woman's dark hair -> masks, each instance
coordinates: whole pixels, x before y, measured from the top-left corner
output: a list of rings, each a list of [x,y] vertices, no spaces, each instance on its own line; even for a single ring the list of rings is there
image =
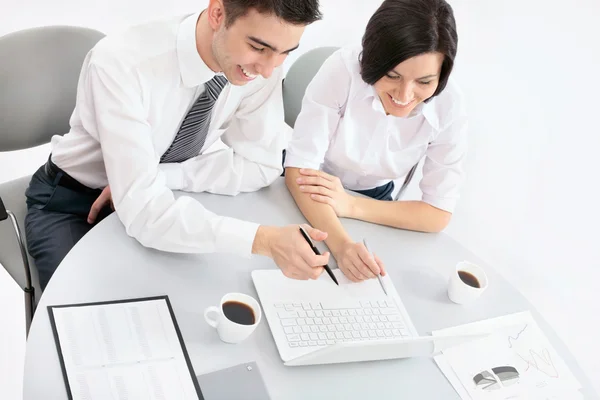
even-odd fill
[[[371,86],[399,64],[408,59],[424,53],[438,52],[444,55],[438,87],[432,97],[442,92],[446,85],[454,64],[458,41],[455,20],[451,6],[444,0],[385,0],[369,21],[362,42],[362,52],[360,58],[361,75],[363,80]]]
[[[230,27],[238,18],[245,16],[250,9],[254,9],[260,13],[265,14],[272,14],[288,23],[296,25],[308,25],[316,21],[321,19],[322,16],[319,10],[319,0],[223,0],[226,18],[226,27]]]

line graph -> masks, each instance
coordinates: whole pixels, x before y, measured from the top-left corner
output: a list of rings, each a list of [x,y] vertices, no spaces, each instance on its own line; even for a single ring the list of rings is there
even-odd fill
[[[515,346],[528,327],[528,323],[515,335],[508,335],[507,342],[508,340],[508,347],[513,350],[516,355],[527,364],[525,371],[527,371],[531,368],[536,370],[545,375],[552,378],[559,378],[558,372],[551,355],[548,349],[544,347],[540,349],[535,349],[531,348],[531,344],[524,346],[517,346],[522,348],[517,350]]]
[[[525,371],[529,370],[530,366],[537,370],[541,373],[549,377],[554,378],[559,378],[559,374],[548,349],[544,348],[541,352],[534,351],[533,349],[529,349],[528,355],[532,359],[528,359],[517,353],[517,354],[523,361],[527,363],[527,367]]]
[[[513,346],[513,341],[517,341],[522,333],[525,331],[528,326],[528,324],[526,324],[522,330],[515,336],[517,337],[508,336],[508,340],[509,348],[512,348]]]

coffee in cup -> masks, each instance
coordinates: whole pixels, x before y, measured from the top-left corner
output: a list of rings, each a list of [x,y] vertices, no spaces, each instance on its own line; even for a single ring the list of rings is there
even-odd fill
[[[488,278],[483,269],[479,265],[464,261],[459,263],[458,263],[449,280],[448,289],[448,295],[451,300],[458,304],[462,304],[470,302],[477,298],[484,292],[488,285]]]
[[[240,293],[230,293],[223,296],[218,307],[214,306],[209,307],[205,310],[204,315],[206,322],[211,326],[217,329],[218,334],[221,340],[228,343],[239,343],[248,337],[255,329],[260,322],[261,318],[261,310],[258,302],[250,296]]]

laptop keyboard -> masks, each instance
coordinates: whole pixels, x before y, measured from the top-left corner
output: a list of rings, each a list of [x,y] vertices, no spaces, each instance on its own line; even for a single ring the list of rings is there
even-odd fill
[[[289,347],[306,347],[332,345],[337,342],[350,341],[360,341],[388,339],[397,339],[411,336],[401,314],[393,301],[389,300],[376,300],[338,302],[333,301],[311,302],[283,302],[274,304],[279,321],[282,325]]]

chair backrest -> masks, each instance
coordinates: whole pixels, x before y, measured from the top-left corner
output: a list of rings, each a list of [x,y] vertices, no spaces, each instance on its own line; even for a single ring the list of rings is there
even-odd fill
[[[0,151],[10,151],[28,148],[47,143],[53,135],[67,133],[69,129],[69,120],[75,105],[77,84],[82,64],[87,53],[105,34],[86,28],[63,26],[50,26],[24,30],[8,34],[0,38]],[[27,269],[21,253],[27,254],[23,240],[20,240],[11,218],[0,222],[0,262],[13,278],[24,290],[28,291],[29,274],[31,277],[31,284],[35,289],[35,298],[28,292],[27,318],[29,323],[33,313],[35,299],[39,299],[41,294],[35,268]],[[24,232],[24,219],[26,212],[24,192],[30,178],[25,177],[0,184],[0,195],[7,210],[12,211],[22,239]]]
[[[394,198],[395,202],[401,199],[408,186],[411,182],[418,167],[419,163],[418,161],[409,171],[405,178],[402,185]]]
[[[325,60],[339,48],[336,47],[322,47],[313,49],[299,57],[290,68],[283,83],[283,97],[285,117],[285,121],[289,126],[293,128],[297,117],[301,109],[302,100],[304,96],[306,88],[317,72]]]
[[[77,82],[83,61],[87,53],[105,34],[89,28],[62,26],[49,26],[23,30],[0,37],[0,138],[0,151],[7,151],[23,149],[47,143],[53,134],[63,134],[69,131],[69,120],[75,104]]]

